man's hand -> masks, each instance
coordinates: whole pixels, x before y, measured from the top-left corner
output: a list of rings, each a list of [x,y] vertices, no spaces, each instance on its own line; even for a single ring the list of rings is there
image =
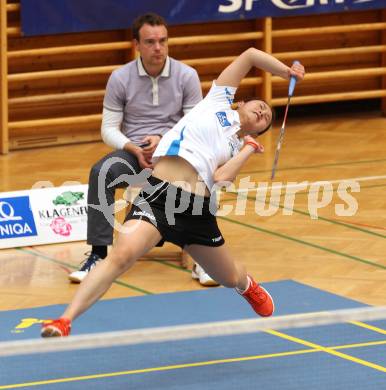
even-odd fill
[[[151,162],[151,154],[150,156],[146,154],[144,149],[130,142],[129,142],[125,144],[124,149],[125,150],[130,153],[136,156],[137,159],[140,167],[144,169],[144,168],[148,168],[152,169],[153,167],[152,163]]]
[[[144,137],[141,144],[146,146],[141,147],[129,142],[124,146],[124,150],[128,151],[129,153],[133,154],[137,157],[139,164],[141,168],[148,168],[152,169],[153,167],[151,160],[153,154],[160,141],[161,136],[157,135],[151,135]]]
[[[150,156],[151,157],[159,143],[160,142],[161,136],[157,135],[148,135],[150,136],[146,136],[141,143],[147,145],[142,148],[145,154]]]

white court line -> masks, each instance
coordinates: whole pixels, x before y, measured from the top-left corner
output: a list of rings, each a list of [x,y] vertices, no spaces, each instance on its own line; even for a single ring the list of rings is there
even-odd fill
[[[386,175],[381,176],[371,176],[352,178],[341,179],[331,180],[321,180],[313,182],[309,182],[305,180],[299,183],[291,184],[284,185],[284,184],[268,186],[267,188],[249,188],[237,190],[238,193],[243,193],[251,191],[264,191],[276,189],[284,189],[304,187],[304,182],[306,182],[308,186],[317,184],[328,183],[332,184],[344,182],[349,182],[354,181],[358,182],[363,181],[368,181],[375,180],[386,179]],[[261,181],[262,184],[267,182]]]

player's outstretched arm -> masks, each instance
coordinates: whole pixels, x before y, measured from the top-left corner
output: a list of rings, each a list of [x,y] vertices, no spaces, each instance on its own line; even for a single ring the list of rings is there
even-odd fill
[[[300,64],[293,65],[291,68],[286,65],[274,57],[266,53],[255,48],[249,48],[239,56],[229,65],[225,68],[216,80],[216,85],[238,87],[241,81],[252,68],[255,67],[283,78],[284,79],[289,79],[291,75],[297,77],[298,80],[302,80],[304,76],[304,67]]]

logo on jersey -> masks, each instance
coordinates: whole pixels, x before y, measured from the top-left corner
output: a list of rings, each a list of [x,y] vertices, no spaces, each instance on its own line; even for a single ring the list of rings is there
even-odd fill
[[[235,136],[228,138],[228,142],[230,150],[230,156],[232,157],[238,154],[239,150],[241,149],[242,145],[241,141]]]
[[[216,112],[216,115],[219,121],[221,126],[224,127],[231,126],[231,123],[229,122],[225,112]]]
[[[225,88],[226,98],[229,104],[231,105],[233,102],[233,94],[227,89],[229,88]]]

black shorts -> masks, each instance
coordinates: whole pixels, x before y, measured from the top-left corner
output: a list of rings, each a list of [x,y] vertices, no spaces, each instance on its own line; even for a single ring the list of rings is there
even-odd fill
[[[221,246],[225,242],[220,231],[214,214],[217,208],[216,204],[211,204],[210,197],[200,196],[186,191],[169,183],[151,176],[147,179],[150,184],[145,186],[134,201],[131,209],[126,217],[125,221],[133,219],[146,221],[153,224],[158,230],[163,238],[157,246],[161,246],[165,241],[173,243],[183,248],[186,245],[196,244],[213,247]]]

